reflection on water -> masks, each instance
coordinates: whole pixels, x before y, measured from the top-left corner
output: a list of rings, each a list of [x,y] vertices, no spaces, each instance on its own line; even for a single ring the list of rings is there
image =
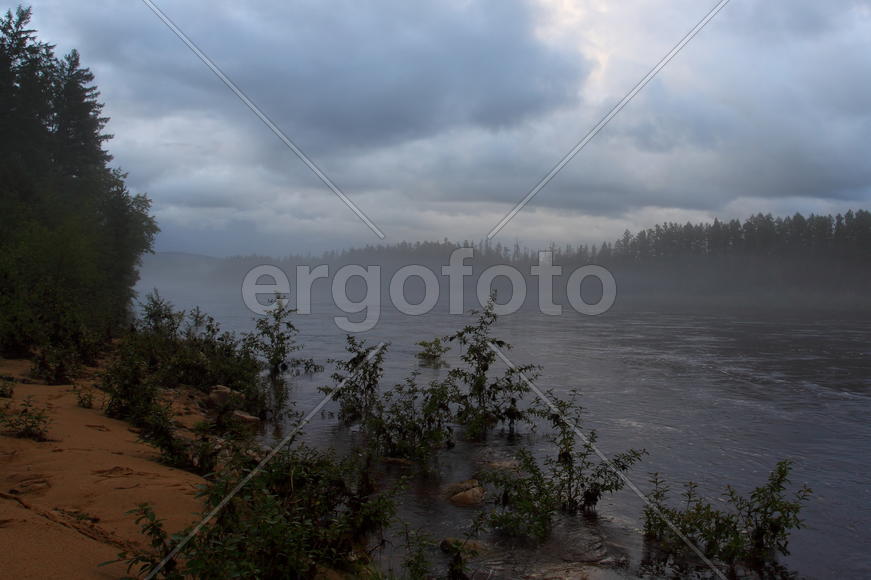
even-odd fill
[[[586,428],[597,430],[604,453],[642,446],[650,453],[629,476],[645,491],[648,472],[659,471],[669,482],[697,481],[703,494],[716,498],[727,482],[744,491],[762,483],[778,459],[794,459],[793,484],[808,483],[816,492],[803,513],[806,527],[793,533],[792,554],[782,562],[806,577],[871,578],[871,554],[867,549],[871,527],[871,471],[868,459],[871,445],[871,334],[867,321],[801,313],[796,315],[609,313],[599,317],[553,316],[522,312],[499,320],[497,334],[515,345],[510,357],[517,363],[535,362],[544,366],[538,385],[560,391],[578,388],[587,412]],[[603,548],[602,561],[610,566],[592,577],[631,577],[639,575],[645,554],[640,532],[642,503],[630,490],[602,499],[595,522],[576,517],[559,521],[554,541],[532,552],[498,545],[476,564],[495,573],[492,578],[558,570],[581,552],[594,553],[597,541]],[[540,436],[512,442],[497,436],[484,445],[462,444],[439,455],[437,477],[413,480],[408,493],[402,496],[400,512],[413,527],[422,527],[436,539],[460,535],[471,519],[470,511],[452,507],[437,493],[442,484],[471,478],[484,462],[509,455],[520,442],[541,453],[548,445]],[[366,336],[370,342],[391,341],[384,380],[397,383],[417,366],[415,342],[454,331],[465,320],[456,316],[407,317],[393,311],[382,311],[380,324]],[[323,363],[329,357],[343,356],[344,335],[333,325],[331,305],[314,306],[315,314],[297,318],[305,355]],[[163,294],[183,309],[197,303],[230,329],[250,330],[253,324],[236,297],[193,297],[161,289]],[[347,447],[354,434],[336,426],[328,410],[306,426],[305,440],[319,446]],[[302,412],[313,407],[323,396],[315,388],[329,380],[329,372],[296,380],[290,395]],[[446,370],[422,369],[421,382],[435,378]],[[384,466],[386,477],[401,467]]]

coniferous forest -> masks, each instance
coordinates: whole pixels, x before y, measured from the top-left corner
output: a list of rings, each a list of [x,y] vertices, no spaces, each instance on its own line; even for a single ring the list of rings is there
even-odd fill
[[[0,249],[0,351],[5,355],[35,354],[48,378],[60,380],[77,363],[92,360],[102,344],[128,323],[127,315],[140,256],[151,249],[157,229],[147,197],[130,193],[124,183],[125,174],[110,165],[112,159],[103,146],[111,136],[103,133],[106,122],[92,73],[81,65],[77,51],[57,57],[51,44],[38,40],[29,26],[30,9],[21,8],[0,17]]]

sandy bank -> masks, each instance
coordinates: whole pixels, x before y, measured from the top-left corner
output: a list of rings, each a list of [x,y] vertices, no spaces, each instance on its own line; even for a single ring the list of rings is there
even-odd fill
[[[105,417],[100,409],[103,392],[94,389],[94,409],[78,407],[76,394],[71,385],[52,386],[38,383],[24,384],[21,380],[29,380],[30,362],[22,360],[0,360],[0,376],[15,377],[13,409],[31,395],[36,406],[47,408],[50,419],[47,441],[39,442],[0,435],[0,573],[4,578],[117,578],[126,574],[125,565],[119,564],[97,568],[99,563],[115,559],[119,551],[143,542],[128,511],[143,502],[152,502],[159,516],[165,518],[168,531],[174,532],[196,521],[201,506],[195,495],[202,477],[157,463],[158,454],[152,447],[140,442],[127,423]],[[87,389],[96,381],[94,370],[75,384]],[[195,415],[182,417],[185,423],[192,423]],[[11,399],[0,399],[1,406]]]

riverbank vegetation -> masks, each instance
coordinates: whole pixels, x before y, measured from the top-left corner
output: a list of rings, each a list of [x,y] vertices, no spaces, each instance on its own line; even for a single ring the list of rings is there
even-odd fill
[[[220,332],[214,322],[195,324],[204,315],[182,315],[156,295],[149,298],[135,332],[123,340],[107,373],[108,413],[137,408],[127,417],[143,427],[142,437],[159,448],[169,463],[205,474],[209,483],[202,491],[204,516],[217,506],[241,481],[245,483],[208,525],[183,544],[193,527],[170,535],[147,504],[133,510],[153,549],[120,555],[134,571],[147,575],[169,554],[173,555],[159,573],[166,578],[213,577],[225,574],[314,578],[328,570],[356,577],[380,575],[463,578],[474,551],[463,548],[475,536],[488,535],[493,541],[534,545],[548,539],[555,519],[594,515],[600,499],[623,489],[629,474],[647,452],[633,449],[604,456],[598,449],[596,432],[582,428],[582,409],[574,396],[565,398],[547,391],[547,401],[527,398],[537,366],[521,365],[499,372],[494,348],[507,351],[511,346],[494,335],[493,301],[458,332],[444,340],[458,343],[460,365],[423,386],[416,371],[396,386],[382,385],[388,346],[347,337],[348,358],[333,361],[332,384],[321,389],[338,406],[337,424],[352,430],[352,447],[341,455],[307,447],[291,421],[291,436],[269,462],[253,431],[227,419],[240,409],[273,421],[296,417],[294,400],[281,401],[283,413],[276,412],[276,400],[265,396],[274,386],[273,368],[307,368],[305,364],[279,358],[299,350],[290,311],[278,302],[256,334],[236,336]],[[730,509],[717,509],[690,484],[682,507],[669,507],[667,487],[657,478],[643,515],[647,540],[675,568],[692,565],[692,556],[664,521],[668,520],[724,570],[765,570],[776,564],[776,555],[788,553],[789,532],[801,525],[798,515],[810,492],[802,487],[791,501],[786,499],[790,463],[781,462],[767,483],[745,498],[729,487]],[[475,506],[461,540],[447,546],[450,557],[441,575],[430,562],[420,540],[395,513],[408,477],[425,477],[437,469],[437,455],[460,438],[480,442],[490,438],[517,439],[521,430],[526,440],[547,441],[550,449],[543,452],[520,445],[514,460],[487,468],[457,489]],[[200,438],[194,442],[176,434],[169,408],[160,404],[160,390],[175,388],[169,377],[184,377],[211,397],[219,392],[208,386],[220,381],[233,385],[199,428]],[[409,568],[402,573],[377,569],[374,555],[387,546],[385,538],[400,535],[418,540],[407,542]],[[404,465],[406,476],[388,477],[382,467],[386,462]],[[263,328],[283,327],[284,348]],[[205,335],[190,326],[211,328]],[[264,340],[277,350],[263,351]],[[212,355],[218,342],[221,356]],[[290,372],[279,379],[293,380]]]

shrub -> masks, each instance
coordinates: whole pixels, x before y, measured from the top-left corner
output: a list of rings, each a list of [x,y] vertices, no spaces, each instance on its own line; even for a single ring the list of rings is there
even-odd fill
[[[371,439],[371,444],[386,456],[422,461],[428,459],[437,448],[453,445],[452,438],[453,431],[450,425],[453,414],[451,403],[455,398],[455,387],[450,379],[442,381],[433,381],[423,388],[416,384],[417,373],[413,373],[406,381],[383,393],[374,403],[372,411],[364,425],[366,435]]]
[[[313,359],[291,358],[291,353],[301,350],[303,346],[296,343],[296,336],[299,331],[290,320],[291,315],[297,311],[288,307],[286,299],[276,296],[272,306],[266,316],[256,320],[257,331],[253,342],[257,351],[265,361],[267,370],[270,378],[273,382],[278,381],[281,375],[288,372],[295,375],[300,374],[310,374],[323,371],[323,367],[315,363]]]
[[[759,571],[772,565],[778,554],[789,555],[788,544],[791,530],[801,528],[802,522],[798,516],[803,505],[813,492],[806,486],[802,486],[788,498],[786,492],[792,464],[788,459],[777,463],[766,483],[756,488],[746,497],[741,495],[731,486],[726,486],[726,500],[732,509],[726,510],[718,509],[698,495],[696,483],[690,482],[685,485],[681,507],[666,506],[670,489],[657,473],[652,475],[653,491],[647,496],[650,503],[643,512],[645,534],[670,552],[681,555],[687,548],[662,518],[668,518],[683,534],[709,557],[733,567],[739,562]]]
[[[78,406],[84,408],[89,409],[93,408],[93,402],[94,396],[93,391],[89,390],[80,389],[76,389],[77,402]]]
[[[451,348],[444,345],[441,338],[437,337],[430,341],[420,341],[416,343],[422,349],[416,355],[422,365],[434,368],[439,368],[446,365],[443,359],[444,356]]]
[[[326,394],[333,393],[333,398],[340,404],[340,419],[346,423],[371,420],[377,397],[379,384],[383,374],[383,359],[389,345],[375,346],[367,346],[365,339],[358,339],[348,334],[346,349],[351,356],[346,360],[331,359],[330,362],[336,364],[336,371],[332,376],[335,386],[324,386],[319,389]]]
[[[81,368],[79,354],[75,349],[65,346],[48,345],[39,349],[33,359],[31,372],[34,377],[43,379],[48,383],[53,385],[70,383]]]
[[[596,452],[597,433],[591,429],[586,435],[585,440],[579,442],[577,430],[580,426],[583,409],[576,402],[577,392],[572,391],[569,399],[564,399],[549,390],[547,396],[556,410],[541,402],[535,410],[536,414],[545,416],[551,424],[551,441],[556,445],[557,455],[546,457],[545,462],[548,468],[550,485],[561,511],[572,514],[582,511],[592,513],[603,495],[617,492],[624,487],[625,481],[621,475],[626,472],[646,454],[645,450],[631,449],[611,455],[606,463]]]
[[[21,404],[17,411],[10,411],[11,404],[7,404],[3,411],[0,421],[5,431],[17,437],[42,441],[46,440],[50,420],[45,409],[34,407],[32,397],[28,397]]]
[[[607,462],[598,457],[595,446],[597,433],[591,432],[580,443],[575,428],[579,424],[582,408],[576,404],[574,396],[566,401],[549,391],[547,398],[554,403],[555,410],[544,404],[532,408],[530,412],[550,419],[552,430],[551,441],[555,444],[556,455],[546,455],[541,466],[527,449],[521,449],[517,456],[519,463],[517,469],[486,470],[480,477],[486,484],[495,488],[495,493],[491,494],[494,509],[486,514],[485,521],[490,527],[508,536],[522,537],[537,541],[543,541],[549,534],[553,517],[558,512],[570,514],[593,511],[602,496],[624,488],[625,480],[620,476],[641,459],[645,452],[632,449],[612,455]]]
[[[463,349],[460,357],[466,366],[449,371],[449,375],[459,384],[464,384],[467,388],[457,396],[460,407],[458,420],[465,425],[470,436],[477,438],[483,438],[489,429],[500,423],[506,423],[513,434],[517,421],[530,421],[530,415],[519,407],[520,401],[530,389],[523,377],[533,380],[537,377],[538,366],[526,365],[509,368],[501,376],[491,377],[490,370],[498,358],[491,345],[501,349],[510,349],[511,345],[500,339],[491,336],[491,329],[497,319],[494,294],[482,312],[472,312],[478,315],[476,322],[466,326],[446,339],[458,342]]]
[[[405,555],[402,565],[407,574],[407,578],[411,580],[425,580],[431,577],[431,569],[432,565],[427,556],[427,551],[434,543],[431,537],[421,530],[413,530],[406,524],[403,528]]]
[[[0,381],[0,398],[12,398],[14,394],[14,382],[11,380],[3,377]]]
[[[257,320],[257,332],[239,335],[223,330],[212,317],[195,308],[188,313],[177,311],[155,291],[148,295],[142,306],[142,315],[135,325],[135,331],[124,339],[126,349],[120,349],[118,358],[131,358],[143,365],[142,372],[155,387],[173,388],[181,384],[192,386],[207,393],[214,385],[225,385],[242,394],[239,408],[262,418],[270,412],[277,414],[283,410],[286,385],[282,377],[288,372],[295,374],[320,372],[323,368],[311,359],[289,358],[290,354],[301,349],[295,338],[297,331],[290,319],[293,310],[286,307],[284,301],[278,300],[267,317]],[[264,374],[270,379],[271,391],[264,380]]]
[[[483,472],[481,478],[484,482],[497,488],[492,501],[494,508],[488,512],[485,519],[487,525],[505,535],[513,537],[523,537],[538,541],[544,540],[549,534],[558,503],[551,482],[527,449],[521,449],[517,454],[520,464],[518,470],[495,470]]]
[[[240,490],[214,518],[211,524],[200,531],[161,572],[164,577],[228,578],[232,577],[295,578],[312,577],[319,568],[325,567],[350,573],[359,573],[367,561],[364,548],[367,538],[385,528],[394,514],[392,491],[377,492],[370,477],[367,463],[352,459],[337,460],[333,455],[298,446],[278,454]],[[151,540],[151,550],[118,555],[141,574],[150,572],[190,530],[170,536],[149,506],[140,505],[134,512],[142,530]],[[205,499],[204,513],[211,512],[255,465],[255,460],[240,452],[235,455],[202,494]]]

